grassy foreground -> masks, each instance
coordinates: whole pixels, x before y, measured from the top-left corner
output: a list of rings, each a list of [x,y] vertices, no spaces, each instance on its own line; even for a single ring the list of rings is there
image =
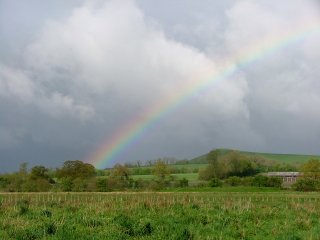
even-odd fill
[[[320,195],[315,193],[303,194],[292,193],[104,193],[92,193],[76,194],[62,193],[4,194],[0,195],[1,202],[0,215],[0,239],[139,239],[320,239]]]

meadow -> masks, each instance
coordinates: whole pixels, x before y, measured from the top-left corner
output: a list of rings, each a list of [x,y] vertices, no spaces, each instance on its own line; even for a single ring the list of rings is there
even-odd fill
[[[159,193],[149,192],[131,193],[12,193],[0,195],[0,239],[183,239],[320,239],[320,193],[273,192],[236,192],[208,192],[198,193],[190,192],[176,193]]]
[[[198,173],[183,173],[179,174],[171,174],[169,175],[179,180],[184,178],[190,181],[194,181],[198,180]],[[146,180],[151,180],[155,178],[155,176],[150,174],[151,175],[132,175],[131,177],[135,180],[139,179]]]

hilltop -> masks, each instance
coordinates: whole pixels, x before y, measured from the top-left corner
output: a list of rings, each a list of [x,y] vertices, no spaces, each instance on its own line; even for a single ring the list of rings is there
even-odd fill
[[[232,149],[226,149],[222,148],[217,150],[221,151],[220,152],[221,157],[222,156],[227,154],[231,152],[232,151],[237,151],[241,154],[251,157],[260,157],[265,159],[268,160],[278,161],[280,163],[292,163],[290,164],[298,163],[302,163],[306,162],[311,159],[320,159],[320,155],[316,155],[296,154],[290,154],[266,153],[256,152],[244,151]],[[206,160],[207,154],[206,154],[199,156],[190,160],[189,162],[192,163],[206,163]]]

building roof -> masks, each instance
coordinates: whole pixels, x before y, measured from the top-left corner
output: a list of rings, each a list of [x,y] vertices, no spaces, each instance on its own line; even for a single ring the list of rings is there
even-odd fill
[[[269,172],[265,175],[269,176],[273,176],[286,177],[295,177],[300,176],[303,174],[299,172]]]

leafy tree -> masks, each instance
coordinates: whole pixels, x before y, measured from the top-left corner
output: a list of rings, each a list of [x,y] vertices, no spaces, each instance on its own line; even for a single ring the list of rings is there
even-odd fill
[[[220,156],[220,150],[215,150],[210,152],[207,156],[208,165],[206,169],[199,171],[199,178],[202,180],[209,180],[213,178],[217,178],[221,179],[225,178],[229,176],[237,176],[242,177],[247,176],[251,176],[257,173],[258,171],[257,167],[254,162],[250,160],[247,156],[243,155],[236,151],[233,151],[223,156]]]
[[[127,181],[129,180],[130,172],[129,168],[127,166],[119,164],[116,164],[113,168],[111,173],[111,177],[122,180],[127,180]]]
[[[24,176],[22,177],[26,177],[28,173],[28,167],[27,169],[28,163],[24,162],[25,163],[21,163],[19,169],[19,175]]]
[[[306,178],[310,178],[314,180],[320,180],[320,160],[315,159],[311,159],[303,165],[302,164],[303,177]]]
[[[112,188],[117,189],[121,189],[130,187],[132,182],[132,178],[131,180],[130,177],[131,173],[129,169],[126,165],[118,164],[116,164],[111,171],[110,176],[108,179],[108,185],[112,184]]]
[[[157,160],[153,168],[153,174],[158,180],[162,181],[166,180],[164,179],[170,175],[170,170],[168,166],[164,161],[160,160]]]
[[[30,173],[30,177],[32,180],[41,179],[49,179],[48,173],[48,169],[43,166],[36,166],[32,168]]]
[[[95,176],[96,173],[95,170],[94,166],[88,163],[82,163],[84,162],[77,160],[73,160],[75,161],[65,161],[62,168],[57,170],[57,174],[58,178],[67,178],[74,179],[78,178],[83,179],[87,179]]]
[[[216,150],[210,151],[207,156],[207,161],[209,164],[209,169],[208,169],[212,176],[213,177],[221,177],[223,171],[221,162],[219,160],[219,151],[217,148]]]
[[[314,159],[310,159],[309,161],[302,165],[301,169],[303,173],[303,176],[298,179],[298,180],[293,186],[294,189],[300,191],[314,191],[319,189],[320,185],[320,160]]]
[[[7,189],[7,188],[10,183],[10,179],[6,176],[0,176],[0,189]]]
[[[63,178],[62,178],[60,183],[61,189],[62,191],[69,192],[73,190],[73,188],[74,184],[72,179],[67,177]]]
[[[226,155],[226,157],[222,160],[227,163],[229,169],[228,170],[227,175],[243,177],[244,176],[248,176],[253,175],[257,173],[257,171],[254,165],[247,156],[243,155],[236,151],[233,151]]]

